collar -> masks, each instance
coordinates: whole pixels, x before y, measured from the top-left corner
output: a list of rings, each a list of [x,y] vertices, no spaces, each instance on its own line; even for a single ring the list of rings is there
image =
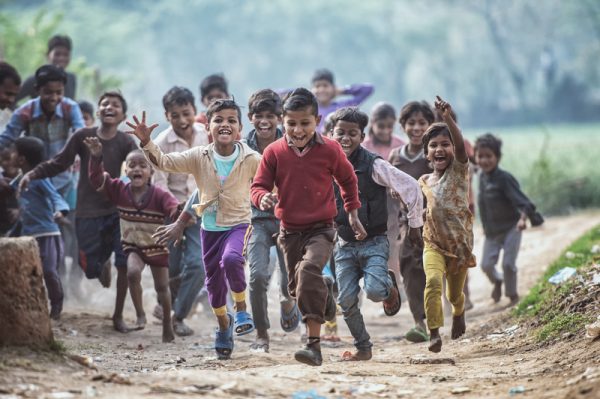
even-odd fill
[[[257,151],[258,149],[258,139],[257,134],[255,129],[254,129],[249,132],[245,141],[253,150]],[[277,128],[274,142],[275,141],[283,137],[283,133],[281,129]]]
[[[38,97],[31,101],[33,101],[33,113],[32,117],[35,119],[40,117],[45,114],[43,114],[41,104],[40,97]],[[62,105],[63,101],[62,101],[57,104],[54,115],[55,116],[62,119],[63,118]]]

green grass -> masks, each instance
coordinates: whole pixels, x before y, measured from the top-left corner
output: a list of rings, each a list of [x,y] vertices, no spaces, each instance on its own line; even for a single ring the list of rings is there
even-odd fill
[[[568,313],[556,308],[556,304],[563,298],[567,297],[576,287],[579,283],[575,278],[555,287],[547,280],[559,270],[565,267],[572,267],[577,269],[590,267],[594,260],[594,256],[591,252],[592,246],[600,243],[600,226],[596,226],[579,238],[568,247],[559,258],[552,263],[538,282],[522,300],[512,313],[516,316],[528,320],[538,319],[540,326],[536,334],[537,339],[541,342],[558,337],[565,332],[575,332],[581,329],[583,325],[591,320],[586,314]],[[567,253],[573,253],[572,257],[567,257]]]

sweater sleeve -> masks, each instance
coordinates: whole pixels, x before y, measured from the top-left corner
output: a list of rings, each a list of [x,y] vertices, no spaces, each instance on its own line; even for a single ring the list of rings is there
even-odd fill
[[[101,157],[96,157],[90,156],[88,170],[88,174],[91,186],[98,191],[103,191],[110,201],[115,204],[118,205],[119,194],[126,184],[118,178],[111,178],[109,174],[104,169]]]
[[[351,96],[350,98],[342,100],[337,103],[343,106],[357,106],[364,102],[374,91],[374,86],[370,84],[355,84],[347,87],[343,90],[343,94],[346,95]]]
[[[162,211],[167,217],[172,218],[177,214],[178,210],[179,202],[174,195],[169,192],[169,191],[158,188],[161,192],[161,203]]]
[[[83,134],[76,133],[70,137],[62,150],[51,159],[41,163],[33,169],[33,177],[37,179],[53,177],[67,170],[73,164],[82,144]]]
[[[198,153],[201,147],[195,147],[180,153],[175,152],[167,154],[164,154],[160,148],[152,141],[149,141],[142,149],[148,160],[151,162],[153,166],[163,171],[173,173],[188,173],[193,174],[198,172],[199,164],[197,161]]]
[[[344,153],[338,142],[332,142],[331,146],[336,154],[334,156],[337,161],[333,171],[333,176],[340,189],[341,194],[344,204],[344,209],[348,212],[360,208],[361,204],[359,199],[358,190],[358,180],[351,164]]]
[[[254,177],[251,187],[251,199],[254,206],[260,209],[260,204],[263,196],[268,193],[272,192],[275,183],[276,158],[272,150],[273,146],[271,146],[266,148]]]

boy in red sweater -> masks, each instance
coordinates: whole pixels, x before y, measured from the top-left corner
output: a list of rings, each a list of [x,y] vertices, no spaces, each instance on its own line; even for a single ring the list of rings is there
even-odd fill
[[[320,329],[325,320],[334,318],[336,309],[332,288],[332,281],[322,276],[322,269],[332,255],[335,233],[333,221],[337,213],[332,180],[338,184],[351,227],[360,241],[368,235],[359,220],[357,211],[360,207],[356,174],[338,143],[315,132],[320,121],[317,99],[308,89],[300,88],[289,93],[284,100],[283,117],[284,137],[266,148],[251,188],[251,198],[255,206],[265,211],[275,206],[275,215],[281,222],[278,243],[283,252],[288,274],[290,295],[296,299],[308,331],[306,346],[295,353],[295,360],[309,365],[320,366],[322,362],[320,343]],[[278,194],[272,192],[276,186]]]

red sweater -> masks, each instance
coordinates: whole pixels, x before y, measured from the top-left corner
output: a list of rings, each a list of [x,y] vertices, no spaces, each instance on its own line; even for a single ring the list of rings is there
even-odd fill
[[[333,187],[333,178],[338,183],[344,203],[344,207],[347,212],[360,208],[357,179],[353,168],[337,141],[323,137],[323,144],[316,143],[304,156],[300,157],[289,147],[285,136],[266,148],[251,188],[251,199],[255,206],[259,207],[262,197],[277,187],[279,201],[275,209],[275,214],[286,230],[303,231],[318,223],[332,223],[337,213]]]

